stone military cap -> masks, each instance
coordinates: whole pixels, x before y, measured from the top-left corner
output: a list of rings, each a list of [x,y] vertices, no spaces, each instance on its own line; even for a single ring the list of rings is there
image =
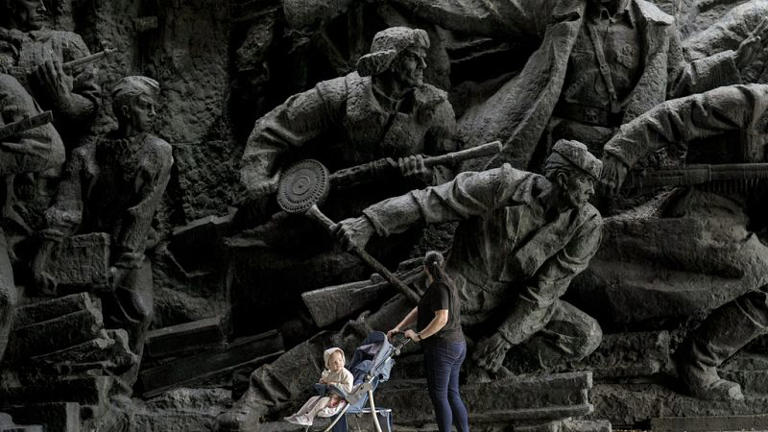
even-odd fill
[[[385,72],[390,66],[393,60],[402,52],[411,47],[429,48],[430,44],[428,34],[424,30],[405,27],[392,27],[376,33],[372,43],[370,53],[363,56],[358,60],[357,69],[359,75],[364,76],[376,75]]]
[[[545,164],[545,173],[553,169],[567,165],[575,166],[588,174],[595,179],[599,179],[602,169],[602,161],[590,153],[587,147],[583,143],[573,140],[560,139],[553,147],[552,151]]]
[[[121,79],[114,87],[112,91],[112,96],[114,100],[141,95],[146,95],[155,99],[159,96],[160,86],[156,80],[142,76],[129,76]]]

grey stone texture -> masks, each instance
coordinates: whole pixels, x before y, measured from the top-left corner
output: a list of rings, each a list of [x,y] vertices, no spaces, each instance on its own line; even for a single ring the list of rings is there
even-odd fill
[[[687,168],[690,163],[765,163],[767,0],[612,0],[603,12],[590,0],[341,0],[193,0],[47,0],[41,30],[0,22],[0,68],[9,72],[31,69],[15,78],[0,74],[0,127],[45,108],[54,111],[54,122],[1,142],[2,213],[0,261],[0,411],[13,413],[15,423],[42,424],[47,430],[150,431],[212,430],[223,425],[221,413],[248,414],[242,425],[265,430],[292,430],[273,420],[306,395],[319,372],[319,353],[333,343],[350,352],[369,330],[388,330],[409,306],[392,288],[308,220],[279,213],[270,192],[289,163],[313,155],[333,171],[388,158],[394,174],[356,189],[332,191],[321,207],[337,223],[378,201],[431,185],[436,187],[375,205],[365,213],[380,236],[412,223],[431,225],[427,231],[408,231],[401,244],[390,238],[373,239],[368,250],[418,289],[420,264],[397,265],[432,248],[450,251],[451,272],[467,295],[466,331],[471,340],[463,390],[479,430],[603,431],[615,427],[686,428],[756,426],[766,408],[765,291],[768,275],[763,180],[697,185],[598,198],[588,210],[556,218],[524,209],[549,180],[539,175],[558,138],[581,140],[603,158],[610,174],[650,175],[659,168]],[[140,205],[134,235],[126,235],[120,218],[74,227],[79,209],[140,192],[108,186],[106,195],[94,196],[91,179],[136,167],[130,154],[103,165],[96,154],[122,113],[113,111],[111,89],[122,77],[139,75],[158,80],[162,91],[150,139],[163,155],[139,155],[142,164],[162,164],[151,199]],[[370,44],[376,32],[392,26],[423,28],[430,41],[419,60],[427,64],[408,111],[392,94],[378,94],[368,71],[385,70],[399,46]],[[398,430],[434,430],[417,347],[408,347],[395,371],[397,379],[381,388],[381,403],[391,405]],[[505,145],[501,154],[430,173],[409,184],[398,178],[414,169],[398,158],[471,147],[498,139]],[[515,206],[494,194],[502,187],[491,172],[522,178]],[[60,75],[54,66],[107,48],[117,51],[80,69]],[[531,242],[528,262],[519,255],[531,225],[552,227],[558,234]],[[68,236],[40,268],[34,258],[41,244],[63,233],[97,237]],[[554,390],[546,383],[589,370],[596,381]],[[538,255],[561,244],[560,271],[533,263]],[[233,377],[249,377],[244,398],[228,390]],[[591,239],[560,244],[592,222]],[[132,401],[124,396],[138,375],[144,387]],[[113,319],[128,307],[140,312],[138,319]],[[150,348],[141,356],[142,336],[151,325]],[[17,427],[9,417],[0,415],[0,428]],[[116,275],[126,290],[108,291]],[[521,296],[538,305],[522,311]],[[486,260],[473,260],[475,250],[486,250]],[[267,330],[272,338],[252,340]]]

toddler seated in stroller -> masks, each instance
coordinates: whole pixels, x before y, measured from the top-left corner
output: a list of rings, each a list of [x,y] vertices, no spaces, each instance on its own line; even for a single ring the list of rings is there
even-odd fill
[[[325,386],[325,395],[312,396],[296,413],[284,419],[290,423],[305,426],[311,426],[315,417],[331,417],[340,411],[346,402],[341,397],[338,393],[340,389],[345,394],[351,392],[353,383],[353,374],[345,368],[345,356],[343,350],[337,347],[333,347],[324,351],[324,359],[325,369],[322,373],[318,384]]]

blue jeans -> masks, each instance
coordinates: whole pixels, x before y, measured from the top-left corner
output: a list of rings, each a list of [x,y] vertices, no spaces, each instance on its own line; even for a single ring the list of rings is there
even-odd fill
[[[461,366],[466,356],[466,341],[457,342],[431,341],[424,344],[424,363],[428,387],[428,391],[434,407],[438,427],[440,432],[451,432],[451,425],[455,424],[458,432],[469,432],[467,409],[459,393],[459,374]]]

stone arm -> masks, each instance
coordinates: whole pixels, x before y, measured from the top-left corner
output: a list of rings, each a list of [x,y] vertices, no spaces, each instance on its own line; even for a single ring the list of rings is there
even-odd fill
[[[723,51],[697,60],[689,61],[685,59],[679,38],[678,32],[675,25],[668,26],[670,44],[668,58],[668,79],[667,95],[670,99],[707,91],[721,86],[742,83],[741,74],[736,64],[736,51],[732,50]]]
[[[528,202],[549,183],[542,176],[515,169],[506,163],[503,167],[480,172],[465,172],[460,174],[453,180],[440,185],[410,192],[404,195],[386,200],[368,207],[363,212],[373,226],[378,235],[385,236],[403,232],[413,225],[422,221],[429,224],[456,221],[487,214],[500,207]]]
[[[12,139],[0,143],[0,175],[30,172],[41,172],[50,169],[60,169],[65,159],[65,151],[63,143],[55,128],[49,123],[20,133]],[[20,120],[28,116],[40,113],[33,99],[16,79],[9,75],[0,74],[0,126]]]
[[[73,72],[72,76],[73,80],[72,96],[68,104],[56,107],[60,114],[64,116],[63,120],[76,121],[79,125],[92,119],[99,107],[101,99],[101,90],[96,77],[97,68],[92,65],[87,65]],[[63,48],[63,61],[66,62],[79,59],[90,55],[91,53],[89,49],[81,37],[76,34],[72,34],[71,38],[66,41]]]
[[[264,195],[276,191],[280,170],[281,157],[292,148],[299,147],[328,130],[335,125],[340,124],[340,119],[344,112],[342,98],[332,92],[322,92],[319,85],[313,89],[290,97],[287,101],[256,121],[254,128],[248,139],[244,153],[241,159],[240,180],[247,190],[258,195]]]
[[[164,141],[154,137],[148,137],[152,142],[153,151],[146,156],[149,160],[142,162],[143,166],[139,174],[143,180],[138,192],[137,203],[127,209],[125,213],[123,226],[115,241],[118,249],[121,253],[115,265],[133,268],[140,266],[144,256],[144,251],[148,234],[151,228],[152,221],[170,179],[170,174],[173,163],[172,150],[170,145]]]
[[[758,123],[765,121],[766,101],[768,97],[768,86],[756,84],[721,87],[707,92],[665,102],[627,124],[622,126],[620,130],[604,147],[604,153],[613,156],[630,168],[645,156],[657,150],[671,146],[681,146],[685,148],[691,140],[718,135],[728,131],[745,130],[747,134],[761,133]]]

